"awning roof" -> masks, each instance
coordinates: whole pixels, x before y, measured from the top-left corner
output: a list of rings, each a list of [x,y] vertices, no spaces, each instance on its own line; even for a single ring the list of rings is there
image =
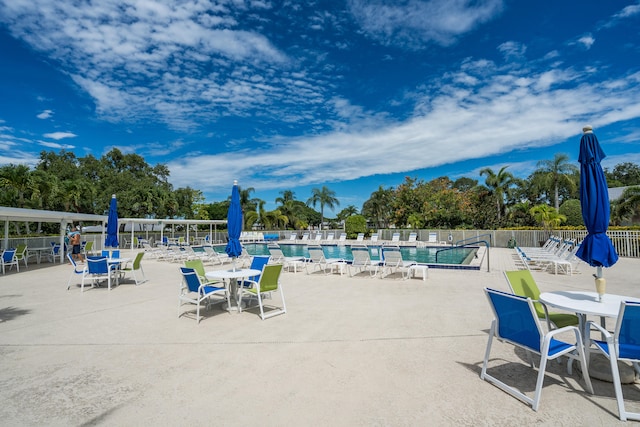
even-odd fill
[[[0,206],[0,221],[18,221],[41,222],[54,222],[59,223],[64,221],[69,223],[74,222],[86,221],[99,222],[107,222],[107,215],[84,214],[43,210],[16,208]]]

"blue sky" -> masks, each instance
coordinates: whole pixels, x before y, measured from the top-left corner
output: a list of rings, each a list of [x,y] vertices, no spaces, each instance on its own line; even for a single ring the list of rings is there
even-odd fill
[[[307,201],[313,188],[325,185],[335,191],[341,207],[360,206],[380,186],[396,186],[407,176],[429,180],[443,175],[480,179],[478,171],[485,166],[497,170],[506,164],[516,176],[527,177],[540,159],[552,159],[555,153],[567,153],[576,164],[582,125],[591,123],[607,155],[605,167],[628,161],[640,164],[640,2],[624,1],[378,0],[275,1],[211,0],[167,1],[131,0],[0,0],[0,164],[36,164],[41,150],[68,150],[80,157],[90,154],[99,157],[114,147],[142,155],[149,164],[167,163],[175,188],[189,185],[203,191],[209,203],[228,198],[234,178],[244,187],[256,188],[253,196],[265,200],[269,210],[282,190],[293,190],[298,200]]]

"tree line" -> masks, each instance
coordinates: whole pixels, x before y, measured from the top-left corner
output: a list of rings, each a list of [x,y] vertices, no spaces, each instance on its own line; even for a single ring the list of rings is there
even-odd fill
[[[487,168],[480,170],[478,179],[463,177],[453,180],[445,176],[428,181],[409,177],[395,187],[380,187],[371,194],[360,210],[352,205],[345,207],[333,218],[325,218],[325,208],[333,210],[341,205],[334,191],[325,186],[312,189],[311,196],[304,201],[296,199],[295,191],[287,190],[281,191],[274,210],[265,210],[266,201],[252,196],[256,191],[251,187],[239,189],[246,229],[257,227],[268,229],[303,229],[326,226],[337,228],[347,219],[370,228],[404,227],[416,228],[465,228],[488,229],[511,227],[555,226],[559,225],[582,226],[578,192],[579,171],[566,154],[556,154],[553,159],[540,161],[535,171],[525,179],[515,177],[506,166],[497,171]],[[169,180],[170,172],[165,164],[150,165],[138,154],[125,154],[115,148],[99,158],[89,155],[77,158],[74,153],[62,150],[58,153],[43,151],[35,168],[11,164],[0,167],[0,205],[5,206],[106,215],[111,194],[117,194],[119,215],[123,217],[150,218],[226,219],[229,200],[207,203],[201,190],[188,187],[174,189]],[[628,221],[640,212],[640,187],[630,187],[612,207],[612,224],[619,224]],[[640,186],[640,166],[629,162],[616,165],[612,170],[605,169],[609,187]]]

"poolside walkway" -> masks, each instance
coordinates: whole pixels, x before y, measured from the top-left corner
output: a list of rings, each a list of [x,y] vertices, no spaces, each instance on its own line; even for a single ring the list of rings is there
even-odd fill
[[[255,311],[229,314],[217,308],[207,312],[199,325],[190,317],[177,318],[178,264],[144,259],[142,264],[149,281],[139,286],[125,283],[114,289],[65,290],[71,266],[46,264],[29,266],[28,270],[0,276],[0,420],[2,425],[140,425],[243,426],[260,424],[270,426],[303,425],[351,426],[480,425],[614,425],[619,423],[612,384],[594,380],[595,395],[585,394],[577,375],[566,376],[565,364],[550,363],[538,412],[479,378],[492,314],[481,289],[486,286],[508,290],[502,271],[515,268],[513,250],[492,248],[491,271],[459,271],[430,269],[428,281],[377,278],[283,272],[282,279],[289,313],[262,322]],[[499,370],[531,395],[536,375],[526,366],[524,354],[500,343],[494,347],[495,366],[505,363]],[[640,259],[622,259],[606,272],[608,292],[640,297]],[[533,273],[542,290],[594,290],[593,269],[583,264],[581,273],[570,277],[540,272]],[[640,410],[640,389],[625,385],[624,392],[632,409]]]

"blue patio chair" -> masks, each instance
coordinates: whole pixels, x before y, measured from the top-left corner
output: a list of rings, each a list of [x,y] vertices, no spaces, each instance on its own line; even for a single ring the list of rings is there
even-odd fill
[[[112,250],[111,253],[111,258],[120,258],[120,250]]]
[[[184,303],[196,305],[196,318],[198,325],[200,321],[200,306],[203,301],[208,300],[207,308],[212,305],[210,298],[215,295],[221,295],[225,297],[220,302],[226,301],[229,306],[230,304],[229,293],[225,287],[213,286],[202,284],[196,271],[192,268],[180,267],[182,278],[180,285],[178,313],[178,317],[182,316],[181,308]]]
[[[108,250],[102,250],[101,252],[101,256],[104,257],[108,258],[111,257],[111,252]]]
[[[48,256],[50,262],[56,262],[56,260],[60,255],[60,245],[53,242],[51,242],[51,251]]]
[[[640,361],[640,303],[636,302],[622,302],[617,319],[615,330],[613,335],[598,324],[591,321],[588,322],[589,329],[594,328],[603,335],[604,340],[592,340],[593,347],[589,351],[596,351],[602,354],[609,359],[611,367],[614,387],[618,408],[620,421],[631,420],[640,421],[640,413],[626,411],[620,377],[618,364],[618,360],[631,362],[637,374],[640,374],[640,368],[638,364]]]
[[[114,268],[108,265],[107,258],[105,257],[87,257],[87,263],[82,278],[81,291],[84,291],[85,280],[90,280],[93,287],[99,284],[100,281],[107,280],[108,288],[110,291],[112,279],[116,273]]]
[[[578,360],[581,364],[581,371],[589,392],[593,395],[593,389],[588,373],[583,342],[579,329],[574,326],[568,326],[545,333],[543,331],[531,299],[491,289],[484,289],[495,316],[492,322],[480,378],[486,380],[506,392],[532,406],[533,411],[538,410],[547,362],[565,355],[569,358],[568,370],[571,374],[571,364],[573,360]],[[489,358],[494,337],[500,341],[524,349],[527,353],[531,367],[535,368],[531,353],[539,355],[540,359],[534,397],[530,398],[520,391],[513,387],[508,385],[487,373]],[[572,331],[575,335],[576,343],[572,344],[558,340],[554,337],[559,334]]]
[[[258,270],[262,272],[264,266],[267,265],[271,257],[269,256],[254,256],[252,259],[251,264],[249,268],[252,269]],[[252,284],[252,282],[256,282],[260,280],[261,273],[257,275],[247,278],[247,280],[238,281],[238,287],[250,287]]]
[[[1,260],[2,264],[2,273],[5,274],[5,270],[6,266],[9,266],[11,270],[15,264],[16,268],[19,273],[19,263],[16,257],[16,249],[9,249],[3,251]]]
[[[86,268],[87,267],[83,266],[79,269],[77,264],[75,260],[73,259],[72,254],[68,253],[67,258],[73,267],[73,269],[69,277],[67,290],[71,289],[70,288],[71,281],[74,276],[83,275],[84,275]]]

